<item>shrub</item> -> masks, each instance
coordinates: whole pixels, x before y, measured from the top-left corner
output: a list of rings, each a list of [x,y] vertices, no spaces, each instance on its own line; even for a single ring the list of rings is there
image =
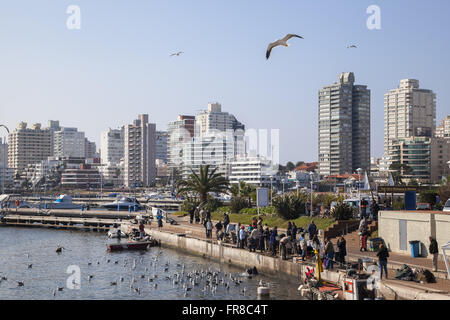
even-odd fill
[[[207,210],[211,212],[218,210],[216,209],[222,206],[222,202],[219,200],[213,197],[208,196],[207,202],[205,208]]]
[[[191,209],[195,209],[200,203],[200,201],[195,198],[188,198],[182,202],[181,210],[186,212],[190,212]]]
[[[342,202],[338,202],[336,206],[332,208],[330,212],[332,216],[335,220],[348,220],[352,218],[353,218],[354,212],[352,207],[347,203]]]
[[[282,218],[286,220],[291,220],[300,217],[300,215],[305,214],[305,204],[300,198],[293,194],[282,195],[277,197],[273,199],[273,205],[277,214]]]
[[[398,200],[394,201],[392,206],[394,210],[404,210],[405,208],[404,201],[402,200]]]
[[[436,203],[436,197],[438,194],[438,193],[432,190],[428,190],[426,191],[422,191],[419,195],[419,202],[426,203],[430,203],[431,205],[435,205]]]
[[[233,197],[230,202],[230,209],[232,213],[240,213],[241,210],[245,208],[249,208],[249,203],[248,199],[240,197]]]

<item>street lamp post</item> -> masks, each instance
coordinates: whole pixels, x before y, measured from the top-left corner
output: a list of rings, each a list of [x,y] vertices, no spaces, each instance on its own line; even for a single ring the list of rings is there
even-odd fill
[[[314,174],[311,170],[310,174],[311,190],[311,195],[310,212],[310,216],[314,215],[313,214],[313,180]]]
[[[283,195],[285,192],[285,180],[283,177],[282,181],[283,187]]]
[[[270,184],[271,182],[270,187],[270,205],[272,206],[273,190],[273,176],[270,176]]]
[[[361,201],[360,188],[361,188],[360,184],[361,180],[361,174],[363,170],[360,168],[359,168],[356,170],[358,174],[358,193],[359,207],[361,212]],[[360,217],[361,217],[367,213],[360,212]]]

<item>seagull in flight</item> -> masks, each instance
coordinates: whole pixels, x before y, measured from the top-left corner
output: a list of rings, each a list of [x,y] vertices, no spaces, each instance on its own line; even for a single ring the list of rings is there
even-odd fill
[[[347,48],[357,48],[357,46],[355,45],[351,45],[347,46]]]
[[[171,54],[170,57],[175,56],[179,56],[184,53],[181,51],[179,51],[179,52]]]
[[[271,50],[275,47],[282,45],[286,47],[287,47],[290,45],[286,42],[290,39],[294,37],[300,38],[302,39],[304,38],[300,36],[295,34],[287,34],[285,37],[274,42],[269,44],[266,53],[266,58],[267,60],[270,56]]]

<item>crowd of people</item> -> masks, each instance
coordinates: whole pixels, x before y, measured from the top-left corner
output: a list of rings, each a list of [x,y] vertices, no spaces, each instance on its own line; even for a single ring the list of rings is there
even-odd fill
[[[306,229],[299,227],[293,222],[289,221],[287,227],[286,233],[279,232],[278,227],[269,228],[263,221],[262,217],[258,218],[254,217],[249,225],[242,225],[240,222],[236,224],[230,224],[229,214],[224,212],[224,219],[213,225],[209,212],[205,210],[204,215],[200,209],[200,216],[204,225],[207,238],[212,238],[212,232],[215,228],[216,239],[222,241],[226,240],[236,245],[236,248],[246,249],[252,252],[266,253],[274,256],[281,255],[282,259],[286,260],[289,253],[300,256],[303,261],[314,256],[314,250],[318,251],[326,269],[333,269],[334,263],[345,264],[345,257],[347,254],[346,241],[343,236],[339,237],[335,246],[329,238],[322,241],[318,234],[318,229],[313,219]]]

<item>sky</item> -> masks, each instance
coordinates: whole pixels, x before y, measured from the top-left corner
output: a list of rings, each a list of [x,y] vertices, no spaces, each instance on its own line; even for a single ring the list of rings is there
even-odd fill
[[[398,87],[400,79],[409,78],[419,79],[421,88],[432,89],[437,94],[437,122],[450,112],[450,95],[448,76],[450,69],[450,0],[419,1],[415,0],[307,0],[82,0],[16,0],[0,2],[0,123],[12,129],[21,121],[46,125],[48,120],[59,120],[62,126],[77,127],[99,146],[100,134],[103,130],[131,123],[140,113],[146,113],[159,130],[167,130],[167,124],[181,114],[195,115],[210,102],[220,102],[223,110],[231,113],[249,129],[280,129],[280,162],[317,161],[318,92],[323,86],[335,83],[340,72],[355,72],[356,84],[367,85],[371,92],[371,155],[380,158],[383,152],[384,93]],[[289,48],[275,47],[268,62],[264,56],[268,44],[288,33],[297,33],[305,39],[291,39]],[[380,6],[381,29],[369,30],[366,23],[370,15],[366,11],[370,5]],[[70,4],[80,7],[80,29],[69,29],[66,22],[72,14],[66,12]],[[169,55],[182,50],[184,55],[175,58]],[[349,44],[356,44],[358,49],[346,49]],[[0,137],[7,135],[1,127]]]

